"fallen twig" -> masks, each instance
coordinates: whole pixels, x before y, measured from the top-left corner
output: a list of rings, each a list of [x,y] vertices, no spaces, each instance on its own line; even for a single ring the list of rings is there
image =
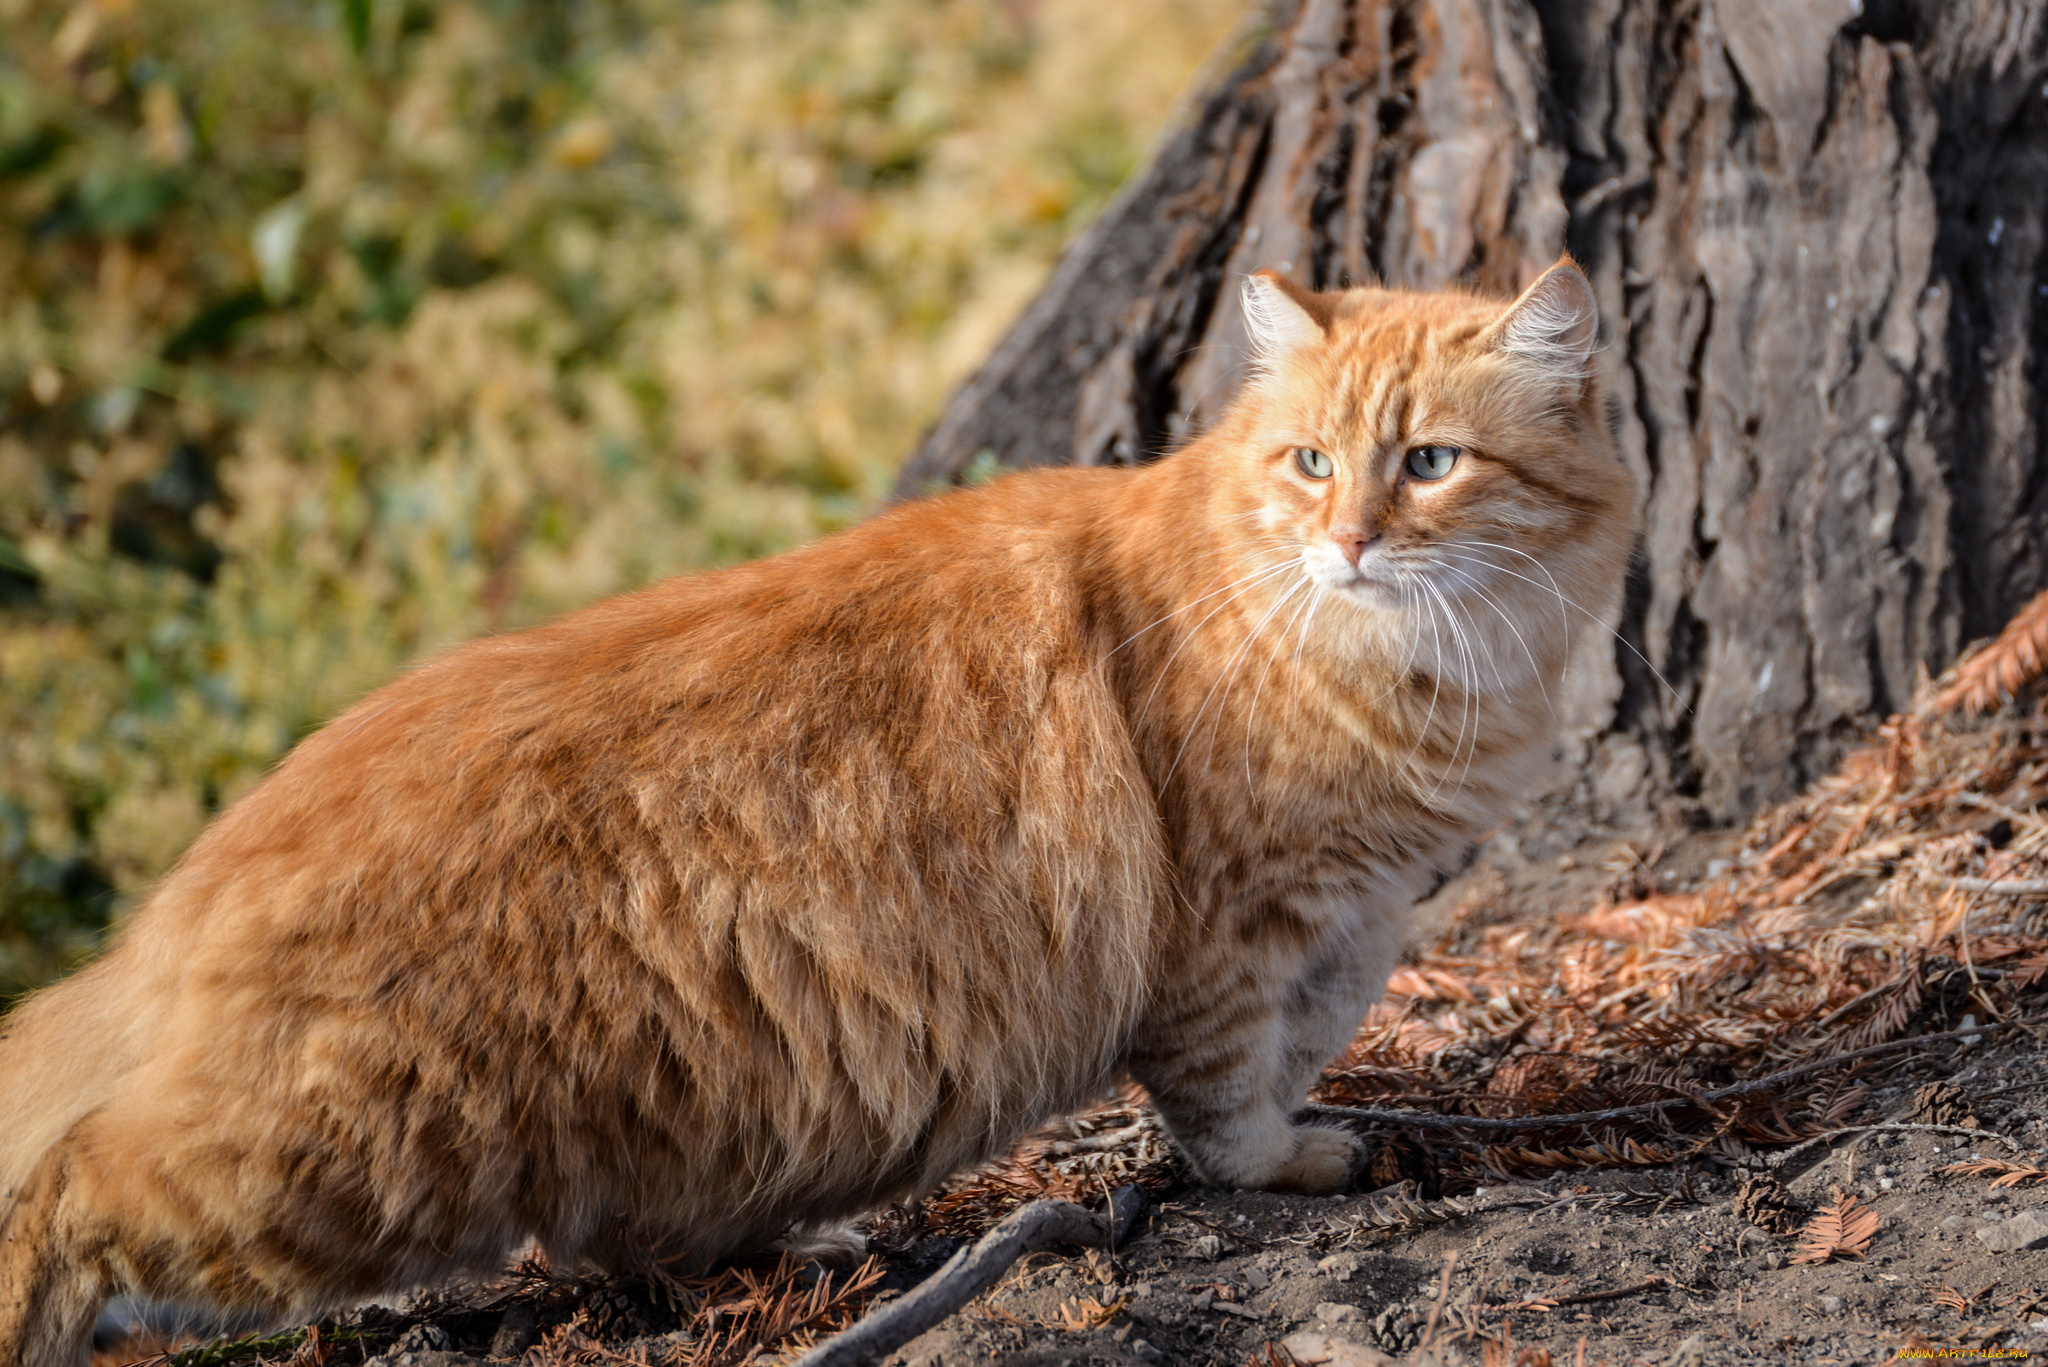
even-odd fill
[[[1924,1132],[1953,1134],[1976,1139],[1988,1139],[1998,1141],[2014,1152],[2026,1152],[2025,1146],[2007,1136],[1987,1130],[1948,1125],[1905,1122],[1885,1122],[1872,1125],[1846,1127],[1810,1137],[1789,1148],[1760,1157],[1766,1167],[1777,1168],[1805,1150],[1849,1135],[1876,1132]]]
[[[796,1360],[792,1367],[867,1367],[952,1315],[999,1279],[1014,1262],[1029,1253],[1057,1242],[1115,1247],[1127,1234],[1147,1201],[1142,1188],[1128,1184],[1111,1194],[1108,1213],[1098,1215],[1070,1202],[1042,1200],[1027,1203],[1000,1222],[972,1247],[958,1251],[940,1269],[908,1295],[815,1346]]]
[[[1347,1244],[1364,1232],[1394,1229],[1411,1229],[1452,1222],[1470,1215],[1495,1210],[1555,1205],[1549,1194],[1515,1195],[1515,1188],[1492,1188],[1465,1198],[1450,1196],[1432,1202],[1417,1198],[1415,1182],[1409,1181],[1361,1197],[1362,1208],[1329,1219],[1328,1233],[1345,1235]]]
[[[1621,1288],[1557,1297],[1541,1297],[1514,1303],[1486,1304],[1475,1308],[1485,1310],[1526,1310],[1547,1311],[1558,1307],[1590,1303],[1620,1298],[1670,1285],[1670,1279],[1660,1276],[1654,1276],[1642,1282]]]
[[[1160,1207],[1161,1213],[1185,1220],[1209,1230],[1222,1237],[1228,1238],[1248,1248],[1259,1249],[1266,1247],[1266,1241],[1241,1233],[1208,1218],[1197,1214],[1177,1204],[1165,1204]]]
[[[1449,1292],[1450,1283],[1460,1254],[1454,1249],[1448,1256],[1443,1269],[1437,1293],[1418,1347],[1423,1350],[1429,1346]]]
[[[1979,1026],[1885,1042],[1811,1061],[1726,1087],[1629,1106],[1588,1112],[1504,1118],[1442,1115],[1437,1113],[1402,1110],[1385,1110],[1311,1104],[1296,1114],[1304,1117],[1430,1129],[1471,1129],[1506,1132],[1608,1123],[1616,1121],[1657,1118],[1672,1106],[1707,1106],[1720,1101],[1765,1091],[1775,1086],[1858,1059],[1926,1044],[1981,1035],[1990,1027]]]
[[[2048,895],[2048,880],[1991,879],[1959,876],[1944,876],[1931,879],[1937,884],[1961,891],[2012,896],[2033,896]]]
[[[1088,1153],[1112,1151],[1128,1142],[1141,1138],[1146,1128],[1145,1123],[1141,1120],[1121,1128],[1054,1142],[1047,1147],[1047,1156],[1056,1158]]]

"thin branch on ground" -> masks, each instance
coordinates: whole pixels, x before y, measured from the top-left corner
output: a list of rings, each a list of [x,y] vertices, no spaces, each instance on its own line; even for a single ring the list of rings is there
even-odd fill
[[[1753,1094],[1851,1061],[1921,1045],[1983,1035],[1993,1026],[1976,1027],[1916,1036],[1841,1053],[1722,1088],[1640,1104],[1589,1112],[1504,1118],[1459,1116],[1404,1110],[1387,1110],[1310,1104],[1297,1114],[1302,1117],[1429,1129],[1459,1129],[1506,1132],[1611,1123],[1617,1121],[1659,1118],[1672,1107],[1708,1107],[1717,1102]]]
[[[1049,1245],[1063,1243],[1113,1247],[1123,1242],[1148,1199],[1140,1187],[1124,1185],[1111,1194],[1109,1211],[1099,1215],[1067,1201],[1033,1201],[1013,1212],[972,1247],[958,1251],[938,1271],[910,1293],[800,1356],[792,1367],[868,1367],[947,1318],[998,1281],[1017,1259]]]
[[[1939,884],[1961,891],[2010,896],[2037,896],[2048,895],[2048,880],[2020,880],[1951,876],[1934,879]]]
[[[1654,1276],[1642,1282],[1614,1289],[1557,1297],[1543,1297],[1512,1303],[1493,1303],[1480,1305],[1474,1309],[1501,1311],[1526,1310],[1546,1311],[1559,1307],[1597,1302],[1621,1298],[1670,1285],[1670,1278]]]
[[[1987,1130],[1948,1125],[1902,1122],[1885,1122],[1873,1125],[1846,1127],[1810,1137],[1791,1147],[1760,1156],[1763,1165],[1770,1168],[1780,1167],[1801,1152],[1837,1139],[1857,1134],[1900,1132],[1923,1132],[1949,1134],[1971,1138],[1992,1140],[2003,1144],[2012,1152],[2028,1152],[2026,1146],[2007,1136]]]

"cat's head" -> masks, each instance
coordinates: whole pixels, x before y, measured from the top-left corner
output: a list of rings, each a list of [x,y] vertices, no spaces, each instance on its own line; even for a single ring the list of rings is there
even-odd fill
[[[1266,271],[1247,280],[1244,305],[1257,353],[1257,371],[1227,421],[1235,499],[1246,529],[1275,551],[1297,557],[1301,572],[1330,595],[1376,613],[1396,612],[1423,618],[1463,603],[1467,615],[1533,609],[1557,591],[1606,600],[1616,586],[1635,532],[1637,482],[1615,454],[1591,362],[1599,326],[1592,287],[1574,265],[1563,259],[1511,302],[1454,293],[1417,294],[1374,288],[1315,294]]]

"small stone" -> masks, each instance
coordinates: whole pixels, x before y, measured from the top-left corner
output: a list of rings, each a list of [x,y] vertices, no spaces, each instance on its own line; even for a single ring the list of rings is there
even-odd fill
[[[395,1352],[445,1352],[453,1350],[454,1344],[447,1330],[438,1325],[429,1323],[417,1323],[406,1330],[394,1346]]]
[[[506,1310],[490,1343],[489,1354],[495,1358],[515,1358],[521,1356],[537,1339],[537,1314],[532,1306],[516,1303]]]
[[[1193,1239],[1191,1247],[1195,1255],[1209,1261],[1215,1261],[1221,1258],[1224,1252],[1224,1240],[1217,1234],[1206,1234]]]
[[[1329,1255],[1320,1260],[1317,1265],[1319,1271],[1339,1282],[1348,1282],[1361,1268],[1362,1264],[1358,1254],[1345,1252]]]
[[[2028,1210],[1977,1232],[1977,1237],[1993,1252],[2012,1252],[2048,1248],[2048,1218],[2038,1211]]]
[[[1306,1367],[1394,1367],[1394,1360],[1376,1349],[1359,1343],[1313,1331],[1303,1331],[1287,1336],[1280,1345],[1295,1361]]]
[[[1822,1313],[1829,1315],[1838,1316],[1845,1313],[1848,1307],[1845,1299],[1841,1296],[1830,1294],[1823,1294],[1815,1297],[1815,1304]]]
[[[1667,1360],[1671,1367],[1707,1367],[1709,1360],[1707,1343],[1704,1335],[1694,1335],[1682,1341]]]
[[[1271,1284],[1271,1278],[1267,1273],[1256,1267],[1250,1267],[1243,1272],[1243,1280],[1248,1287],[1253,1290],[1263,1289]]]
[[[1324,1302],[1316,1305],[1313,1312],[1316,1319],[1323,1322],[1336,1324],[1349,1323],[1362,1323],[1368,1318],[1361,1308],[1355,1305],[1344,1303]]]
[[[1128,1346],[1131,1353],[1143,1361],[1153,1363],[1162,1363],[1167,1361],[1167,1355],[1143,1339],[1133,1339]]]

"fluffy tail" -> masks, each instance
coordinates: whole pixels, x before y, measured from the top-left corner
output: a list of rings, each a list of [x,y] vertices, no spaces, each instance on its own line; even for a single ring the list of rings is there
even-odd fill
[[[75,1187],[76,1157],[71,1140],[80,1123],[107,1100],[136,1057],[140,1024],[126,994],[113,989],[110,959],[32,998],[0,1023],[0,1223],[0,1367],[76,1367],[85,1360],[99,1306],[108,1291],[104,1263]]]

